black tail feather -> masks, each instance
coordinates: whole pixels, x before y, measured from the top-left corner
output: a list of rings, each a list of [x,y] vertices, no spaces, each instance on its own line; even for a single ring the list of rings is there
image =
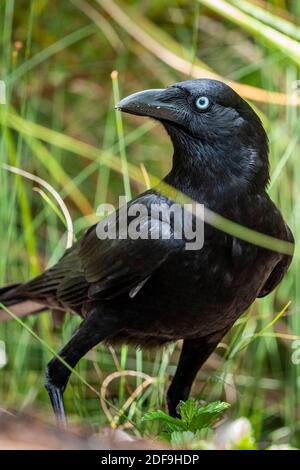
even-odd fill
[[[15,284],[11,284],[0,288],[0,303],[2,303],[6,305],[7,306],[12,305],[20,301],[24,300],[24,296],[20,295],[20,293],[18,293],[18,291],[21,285],[21,283],[17,283]]]
[[[33,300],[27,298],[20,292],[22,284],[13,284],[0,288],[0,304],[2,304],[6,307],[15,315],[19,317],[23,317],[31,314],[40,312],[46,309],[46,306]],[[8,312],[0,308],[0,322],[3,322],[12,319]]]

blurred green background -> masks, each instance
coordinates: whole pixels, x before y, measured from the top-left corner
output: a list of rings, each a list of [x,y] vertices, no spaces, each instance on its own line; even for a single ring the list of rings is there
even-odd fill
[[[41,178],[61,195],[71,215],[76,236],[96,219],[95,212],[98,205],[104,202],[116,204],[130,176],[126,160],[135,174],[125,192],[135,195],[149,186],[149,175],[163,177],[171,166],[171,146],[162,129],[153,122],[131,116],[116,119],[114,104],[117,98],[142,89],[160,87],[191,77],[217,75],[222,79],[231,81],[235,89],[253,105],[262,118],[270,139],[271,182],[269,192],[293,230],[296,240],[299,232],[299,130],[298,103],[300,52],[300,2],[283,0],[263,1],[230,0],[226,1],[148,0],[120,2],[105,0],[2,0],[0,4],[0,79],[6,83],[6,104],[0,105],[0,161]],[[238,322],[199,374],[192,395],[207,400],[222,399],[232,404],[227,414],[231,419],[241,416],[248,417],[253,427],[256,439],[262,447],[272,443],[288,443],[299,447],[300,425],[299,366],[291,359],[300,338],[299,305],[299,259],[297,255],[288,274],[275,293],[256,302]],[[148,410],[165,407],[165,391],[175,367],[180,347],[172,345],[163,351],[143,352],[124,347],[119,350],[100,346],[88,354],[77,368],[78,376],[73,375],[65,395],[67,410],[72,423],[88,423],[98,429],[104,424],[123,425],[137,435],[156,433],[155,425],[142,423],[141,416]],[[28,279],[59,259],[66,246],[66,226],[52,192],[23,175],[13,174],[2,167],[0,171],[0,278],[1,284]],[[53,419],[44,387],[45,365],[52,356],[50,348],[58,351],[81,320],[67,314],[62,324],[54,326],[53,317],[48,313],[23,320],[45,343],[38,342],[25,327],[14,320],[0,327],[0,339],[6,342],[8,364],[0,370],[0,407],[20,411],[34,411],[48,420]],[[118,77],[112,84],[111,73],[118,70]],[[292,304],[282,312],[290,299]],[[270,325],[279,312],[283,313]],[[125,415],[117,415],[122,408]]]

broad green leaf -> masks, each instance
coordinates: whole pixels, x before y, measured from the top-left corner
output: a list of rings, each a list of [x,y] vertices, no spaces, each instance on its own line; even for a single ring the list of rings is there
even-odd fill
[[[158,411],[151,411],[147,413],[142,417],[143,421],[159,420],[164,423],[169,425],[175,429],[179,429],[183,427],[183,421],[178,418],[176,418],[172,417],[161,410],[156,410]]]

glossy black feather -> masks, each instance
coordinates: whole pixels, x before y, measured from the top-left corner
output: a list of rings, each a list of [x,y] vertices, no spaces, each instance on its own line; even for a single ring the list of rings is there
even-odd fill
[[[81,328],[60,353],[72,366],[94,345],[103,340],[110,342],[128,341],[140,345],[160,345],[167,341],[185,339],[182,355],[168,398],[170,413],[176,414],[175,406],[179,399],[186,398],[197,370],[237,319],[257,297],[265,296],[276,287],[286,272],[292,257],[261,248],[206,225],[203,249],[187,252],[184,240],[177,240],[174,234],[174,227],[170,224],[171,237],[167,240],[133,240],[129,239],[99,240],[95,225],[71,248],[55,266],[36,278],[11,290],[0,292],[0,299],[9,305],[20,298],[28,298],[52,307],[74,311],[86,318]],[[199,79],[178,83],[164,90],[151,90],[130,96],[120,102],[119,107],[126,112],[147,116],[160,120],[172,140],[174,150],[172,167],[164,182],[210,209],[244,226],[279,239],[294,242],[291,232],[266,192],[269,178],[268,139],[259,118],[247,103],[225,84],[214,80]],[[56,413],[62,412],[58,390],[65,388],[69,373],[54,359],[48,366],[47,385]],[[148,206],[154,202],[171,204],[180,201],[179,194],[172,202],[163,197],[158,187],[144,193],[129,203],[140,202]],[[209,105],[204,113],[194,105],[199,96],[208,97]],[[160,222],[154,217],[146,217],[142,223],[153,227]],[[113,224],[109,218],[102,223]]]

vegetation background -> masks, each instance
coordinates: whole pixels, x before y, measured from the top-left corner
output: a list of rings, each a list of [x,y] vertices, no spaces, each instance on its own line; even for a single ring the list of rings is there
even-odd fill
[[[117,117],[113,106],[117,98],[142,89],[160,87],[191,77],[214,76],[231,81],[235,89],[253,105],[262,118],[270,139],[271,182],[269,192],[297,237],[300,230],[299,207],[299,139],[298,74],[300,62],[300,2],[284,0],[263,1],[249,0],[139,0],[122,1],[110,0],[1,0],[0,5],[0,79],[6,83],[6,104],[0,104],[0,222],[0,285],[32,277],[59,259],[68,242],[65,218],[57,201],[55,190],[63,199],[73,220],[75,238],[95,220],[96,207],[103,202],[117,204],[119,195],[137,194],[150,185],[149,175],[164,176],[170,167],[171,147],[163,131],[156,123],[132,116]],[[208,401],[223,399],[232,405],[225,415],[231,419],[243,416],[250,420],[258,446],[287,443],[299,447],[300,427],[299,367],[300,325],[299,257],[297,251],[292,267],[275,293],[256,302],[237,323],[199,374],[192,396]],[[64,395],[70,422],[87,423],[97,429],[108,423],[129,429],[132,434],[155,435],[158,424],[141,420],[146,411],[165,408],[165,392],[175,367],[180,345],[171,345],[162,351],[153,352],[106,348],[100,345],[81,361]],[[55,326],[52,315],[45,313],[19,323],[14,320],[0,326],[0,340],[5,340],[8,362],[0,371],[0,407],[20,411],[35,409],[50,422],[53,418],[44,386],[45,365],[68,339],[81,320],[67,314],[62,323]],[[22,174],[12,173],[5,164],[20,170]],[[38,176],[44,181],[31,181]]]

